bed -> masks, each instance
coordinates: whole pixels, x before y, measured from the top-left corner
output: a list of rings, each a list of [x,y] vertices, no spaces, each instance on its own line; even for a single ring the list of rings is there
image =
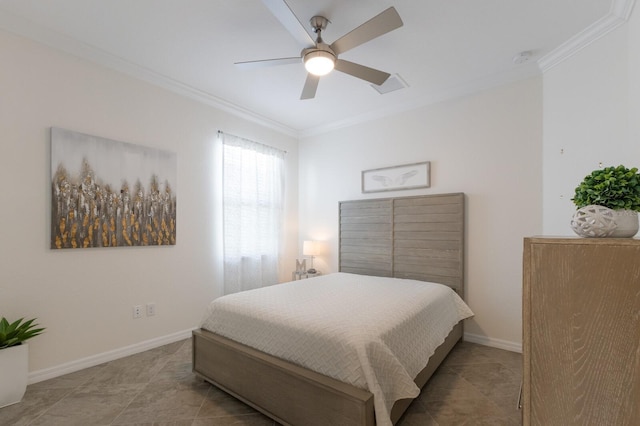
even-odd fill
[[[451,194],[348,201],[340,203],[340,243],[339,276],[358,277],[366,275],[397,278],[398,287],[414,280],[443,284],[453,289],[463,298],[464,276],[464,194]],[[224,336],[225,332],[215,333],[202,328],[193,333],[193,367],[194,373],[284,425],[383,425],[396,423],[412,401],[411,397],[400,399],[387,409],[383,419],[380,414],[380,397],[377,393],[305,367],[298,361],[292,362]],[[423,386],[462,335],[462,320],[441,337],[442,342],[428,359],[427,366],[414,375],[414,383],[418,390]],[[305,285],[324,284],[327,277],[306,279]],[[292,283],[277,288],[296,285]]]

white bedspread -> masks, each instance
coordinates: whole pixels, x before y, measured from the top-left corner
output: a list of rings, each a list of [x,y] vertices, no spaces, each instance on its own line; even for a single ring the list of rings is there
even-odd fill
[[[420,391],[413,380],[426,365],[429,358],[446,337],[456,323],[473,315],[470,309],[454,291],[443,285],[403,279],[374,277],[343,273],[337,273],[229,295],[216,299],[210,305],[200,327],[236,341],[373,393],[377,425],[391,425],[390,410],[396,400],[417,397]]]

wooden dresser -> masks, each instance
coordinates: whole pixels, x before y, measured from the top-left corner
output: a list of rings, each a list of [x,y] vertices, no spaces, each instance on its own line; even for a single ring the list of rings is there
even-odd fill
[[[540,238],[524,239],[523,284],[523,425],[564,426],[574,425],[621,426],[640,426],[640,239]]]

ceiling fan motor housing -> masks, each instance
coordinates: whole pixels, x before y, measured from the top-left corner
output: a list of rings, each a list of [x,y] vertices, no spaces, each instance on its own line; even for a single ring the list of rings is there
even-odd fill
[[[322,16],[315,16],[310,19],[310,23],[312,27],[314,32],[317,33],[320,31],[325,29],[330,21],[326,18]]]

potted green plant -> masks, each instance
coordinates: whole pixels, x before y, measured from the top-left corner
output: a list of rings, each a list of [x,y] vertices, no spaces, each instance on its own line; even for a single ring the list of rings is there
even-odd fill
[[[10,323],[5,317],[0,318],[0,378],[0,408],[19,402],[22,398],[26,390],[28,375],[28,345],[24,342],[42,333],[45,328],[36,328],[39,326],[35,322],[35,318],[26,321],[22,318]]]
[[[638,231],[638,213],[640,209],[640,175],[637,168],[628,168],[621,165],[616,167],[609,167],[595,170],[585,178],[575,190],[575,194],[572,200],[578,209],[571,226],[579,235],[586,236],[633,237]],[[599,227],[602,235],[582,235],[581,231],[588,230],[592,231]]]

